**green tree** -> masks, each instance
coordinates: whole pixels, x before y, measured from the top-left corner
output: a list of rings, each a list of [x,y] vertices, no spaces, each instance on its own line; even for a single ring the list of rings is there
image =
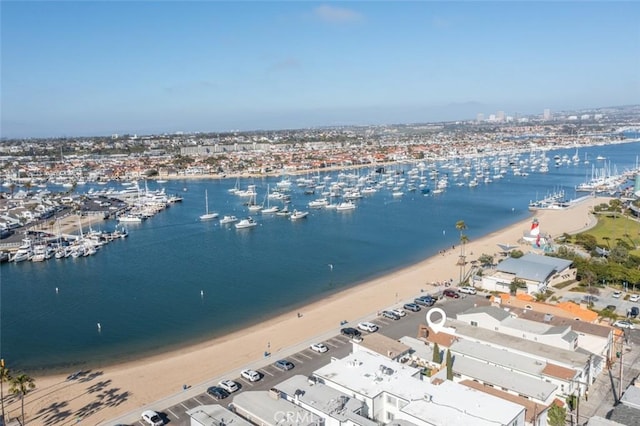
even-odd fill
[[[509,288],[512,295],[516,295],[518,289],[521,288],[526,288],[526,284],[523,280],[516,277],[516,278],[513,279],[509,285]]]
[[[447,380],[453,381],[452,356],[450,350],[451,349],[447,349],[446,358],[446,366]]]
[[[483,253],[478,259],[479,262],[484,266],[489,266],[493,264],[494,258],[492,255],[486,254]]]
[[[556,404],[552,404],[548,411],[548,426],[565,426],[566,422],[566,408],[560,406]]]
[[[435,343],[433,349],[433,354],[432,361],[435,363],[440,364],[442,361],[441,357],[440,350],[438,343]]]
[[[620,245],[616,245],[610,252],[608,257],[609,261],[621,264],[626,262],[629,257],[629,252],[624,246]]]
[[[10,371],[5,365],[4,359],[0,359],[0,403],[2,411],[1,415],[3,422],[5,418],[4,401],[4,392],[3,385],[5,382],[10,383],[11,379]]]
[[[521,250],[516,250],[518,249],[514,250],[513,250],[509,252],[510,257],[515,258],[519,258],[525,255],[524,254]]]
[[[11,383],[10,392],[15,395],[20,397],[21,403],[21,417],[22,421],[21,424],[24,425],[25,423],[24,410],[24,399],[27,394],[36,387],[35,380],[31,377],[25,374],[19,374],[19,375],[11,379]]]

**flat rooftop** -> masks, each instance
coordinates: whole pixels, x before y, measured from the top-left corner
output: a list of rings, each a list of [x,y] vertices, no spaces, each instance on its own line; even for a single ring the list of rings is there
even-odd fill
[[[477,327],[455,320],[447,320],[446,326],[455,329],[456,334],[472,341],[484,342],[513,351],[530,355],[541,360],[550,360],[562,366],[568,366],[582,371],[587,364],[591,355],[580,350],[574,351],[567,350],[516,337]]]

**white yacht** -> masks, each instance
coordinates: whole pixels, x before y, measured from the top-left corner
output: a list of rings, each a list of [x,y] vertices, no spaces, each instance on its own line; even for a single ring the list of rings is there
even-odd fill
[[[143,221],[143,217],[141,215],[135,214],[126,214],[118,217],[118,222],[133,223],[140,223]]]
[[[240,220],[239,222],[235,224],[235,228],[237,229],[241,229],[250,228],[257,226],[257,222],[255,222],[253,218],[249,217],[248,218]]]
[[[325,198],[320,198],[309,202],[308,204],[309,208],[321,208],[327,206],[329,203],[327,199]]]
[[[346,201],[341,203],[336,206],[336,210],[341,211],[343,211],[352,210],[356,208],[356,205],[351,201]]]
[[[308,212],[306,211],[302,211],[294,210],[291,215],[290,218],[291,220],[295,220],[305,218],[308,214]]]
[[[233,223],[238,221],[238,219],[236,216],[230,215],[226,215],[221,219],[220,220],[220,224],[228,224]]]

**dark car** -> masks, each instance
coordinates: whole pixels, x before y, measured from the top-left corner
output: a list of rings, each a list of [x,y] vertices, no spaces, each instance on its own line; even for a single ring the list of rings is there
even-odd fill
[[[403,308],[413,312],[417,312],[421,310],[420,306],[418,304],[414,303],[406,303]]]
[[[435,303],[435,299],[428,295],[424,295],[426,296],[421,296],[415,299],[414,298],[414,303],[420,305],[427,306],[431,306]]]
[[[283,371],[287,371],[292,369],[294,368],[294,364],[293,363],[283,359],[275,362],[274,365],[277,368]]]
[[[350,338],[358,337],[361,336],[361,332],[358,330],[352,327],[346,327],[341,329],[341,334]]]
[[[634,318],[639,316],[640,314],[640,308],[639,308],[636,306],[635,306],[631,308],[629,312],[629,316]]]
[[[212,386],[207,389],[207,393],[214,398],[214,399],[219,400],[226,398],[230,395],[228,392],[222,388],[217,386]]]
[[[385,310],[385,311],[381,312],[383,317],[395,320],[399,320],[400,318],[401,317],[393,312]]]
[[[456,299],[460,297],[459,293],[458,293],[455,291],[450,289],[446,289],[443,293],[444,296],[452,298],[456,298]]]

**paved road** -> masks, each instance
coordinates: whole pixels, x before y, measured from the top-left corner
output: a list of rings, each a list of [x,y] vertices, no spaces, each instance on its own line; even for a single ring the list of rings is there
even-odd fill
[[[612,409],[618,397],[620,396],[619,391],[623,392],[640,373],[640,330],[636,329],[634,330],[625,330],[624,349],[622,355],[622,386],[620,389],[620,362],[619,360],[612,365],[610,370],[606,370],[599,376],[591,387],[588,393],[588,398],[583,396],[580,401],[579,412],[579,419],[578,424],[582,425],[586,423],[590,417],[597,415],[606,418],[607,413]]]

